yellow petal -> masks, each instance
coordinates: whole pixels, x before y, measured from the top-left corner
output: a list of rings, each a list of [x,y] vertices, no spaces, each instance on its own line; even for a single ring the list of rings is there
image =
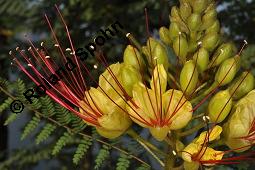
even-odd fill
[[[181,91],[172,89],[170,90],[169,90],[163,94],[163,107],[165,111],[165,118],[166,120],[170,118],[171,116],[170,123],[170,128],[171,130],[175,130],[180,129],[187,125],[190,120],[191,120],[192,116],[192,111],[191,113],[192,107],[192,106],[190,102],[186,100]],[[174,117],[173,115],[174,113]]]
[[[163,65],[161,64],[159,65],[158,65],[154,68],[153,75],[151,80],[150,85],[152,89],[153,90],[157,92],[158,96],[161,94],[161,95],[165,92],[167,84],[167,74],[165,70]]]
[[[222,131],[222,127],[221,127],[217,125],[211,130],[210,129],[209,141],[212,141],[218,138],[220,135]],[[208,141],[208,133],[209,132],[205,131],[204,132],[203,131],[195,142],[199,144],[203,144],[203,143]]]

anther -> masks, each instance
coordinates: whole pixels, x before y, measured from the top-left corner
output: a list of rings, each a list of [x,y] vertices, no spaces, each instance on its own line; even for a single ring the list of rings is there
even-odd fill
[[[177,154],[174,150],[173,150],[172,152],[175,157]]]
[[[50,56],[45,56],[46,59],[50,58]]]
[[[12,55],[12,51],[10,49],[9,54],[10,55]]]
[[[42,43],[39,45],[43,46],[44,42],[40,42]]]
[[[244,43],[247,44],[248,44],[247,40],[244,40]]]
[[[90,47],[93,51],[94,50],[94,46],[91,45]]]
[[[59,47],[59,44],[54,44],[55,47]]]
[[[96,69],[99,67],[96,65],[93,66],[95,70]]]
[[[16,47],[16,51],[20,50],[19,49],[19,47]]]
[[[127,32],[126,37],[128,37],[132,34],[130,33],[128,33]]]
[[[71,49],[70,48],[66,48],[65,52],[66,51],[71,51]]]
[[[177,33],[180,35],[183,33],[179,32]]]
[[[202,41],[199,41],[198,44],[198,46],[202,45]]]
[[[30,46],[28,49],[28,51],[32,49]]]
[[[32,64],[28,64],[29,67],[32,67]]]

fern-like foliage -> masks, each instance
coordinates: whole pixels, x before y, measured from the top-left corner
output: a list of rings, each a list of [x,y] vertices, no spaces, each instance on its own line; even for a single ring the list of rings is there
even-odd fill
[[[0,105],[0,116],[2,112],[7,109],[10,108],[10,104],[11,104],[13,100],[9,97]]]
[[[7,125],[16,120],[17,116],[17,114],[15,113],[11,113],[5,121],[4,125]]]
[[[101,167],[106,159],[110,156],[110,147],[105,145],[103,145],[101,149],[99,151],[97,156],[95,160],[95,164],[94,169],[97,170],[100,168],[101,168]]]
[[[66,124],[70,123],[71,119],[71,113],[66,109],[58,104],[57,103],[55,107],[56,115],[56,120],[62,125],[68,125]]]
[[[21,140],[25,139],[30,133],[34,131],[37,126],[39,125],[40,121],[40,117],[38,116],[33,116],[32,120],[30,120],[28,124],[26,126],[21,136]]]
[[[117,165],[116,170],[124,170],[128,169],[128,168],[130,165],[130,159],[129,161],[130,158],[131,157],[125,154],[122,154],[121,152],[119,159],[118,157],[118,161]]]
[[[37,145],[46,140],[52,133],[56,128],[56,126],[50,123],[47,123],[43,128],[39,134],[37,136],[35,141]]]
[[[76,133],[82,131],[87,125],[82,119],[75,115],[71,115],[72,120],[71,118],[71,124],[73,132]]]
[[[68,132],[64,132],[64,134],[59,138],[52,151],[52,155],[57,155],[66,144],[67,146],[67,143],[71,141],[72,137],[72,136],[73,135]]]
[[[83,138],[80,144],[79,144],[73,157],[73,162],[74,164],[78,164],[88,150],[92,144],[92,139],[90,138]]]
[[[139,167],[135,169],[138,170],[150,170],[151,169],[148,165],[144,164],[143,164]]]
[[[54,115],[56,113],[54,103],[53,105],[52,99],[47,96],[43,97],[42,98],[41,96],[40,101],[42,105],[42,113],[43,113],[45,117],[50,117]]]

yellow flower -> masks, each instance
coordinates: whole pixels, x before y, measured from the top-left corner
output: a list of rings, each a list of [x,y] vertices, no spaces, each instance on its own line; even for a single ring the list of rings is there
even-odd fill
[[[250,91],[246,96],[239,100],[233,109],[231,116],[227,123],[224,124],[224,133],[223,131],[225,142],[229,148],[236,150],[234,151],[241,152],[247,150],[251,147],[251,144],[255,144],[255,90]]]
[[[123,95],[120,85],[118,85],[116,79],[120,82],[121,64],[117,63],[110,66],[107,69],[99,78],[99,88],[91,88],[90,90],[86,91],[84,96],[84,100],[80,102],[80,112],[84,114],[91,115],[96,118],[98,124],[96,128],[99,134],[105,137],[110,138],[114,138],[119,136],[126,131],[131,124],[131,120],[128,115],[125,109],[125,105],[126,103],[125,98],[121,95]]]
[[[133,102],[128,102],[127,106],[127,110],[132,120],[141,126],[149,129],[151,133],[156,139],[160,141],[164,139],[170,130],[175,130],[180,129],[186,126],[190,120],[192,116],[192,106],[190,102],[186,100],[182,92],[178,90],[172,89],[166,91],[167,83],[167,74],[162,64],[155,66],[152,78],[150,84],[151,88],[147,88],[144,84],[140,83],[135,84],[133,88]]]
[[[213,129],[209,131],[209,133],[206,131],[201,133],[199,137],[195,139],[187,146],[183,149],[182,153],[182,157],[184,161],[184,165],[185,169],[198,169],[199,165],[199,164],[208,165],[212,165],[216,163],[221,160],[224,154],[225,153],[221,151],[217,151],[212,148],[206,146],[207,143],[217,139],[219,138],[222,131],[222,129],[220,126],[216,125]]]

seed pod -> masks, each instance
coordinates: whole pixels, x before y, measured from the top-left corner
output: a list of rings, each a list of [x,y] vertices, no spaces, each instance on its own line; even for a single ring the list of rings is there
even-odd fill
[[[181,35],[180,35],[174,39],[173,44],[173,48],[176,55],[178,56],[182,63],[185,63],[186,62],[186,58],[188,51],[188,45],[187,41],[185,37]]]
[[[167,69],[169,65],[168,59],[167,52],[164,46],[162,45],[158,42],[158,43],[155,47],[153,53],[152,52],[154,66],[156,65],[163,64],[164,68]]]
[[[203,39],[202,42],[202,46],[206,49],[211,52],[211,51],[215,50],[214,49],[217,45],[219,41],[219,37],[220,38],[218,33],[211,32],[211,33],[206,34]]]
[[[126,65],[130,65],[137,69],[138,70],[143,70],[145,65],[144,61],[139,51],[134,47],[130,45],[128,45],[125,50],[124,52],[124,56],[123,58],[124,62]]]
[[[190,15],[187,20],[188,28],[189,26],[190,30],[194,30],[192,31],[198,30],[199,26],[200,28],[201,22],[201,18],[200,14],[194,13]]]
[[[234,48],[233,44],[229,43],[225,43],[221,45],[216,51],[213,55],[210,65],[210,67],[214,67],[220,64],[226,59],[230,57],[234,54],[234,49],[232,48]]]
[[[159,30],[160,39],[166,44],[169,45],[171,44],[171,38],[169,30],[165,27],[161,27]]]
[[[176,22],[172,22],[170,25],[169,29],[170,35],[171,40],[173,40],[177,37],[179,36],[179,32],[181,32],[181,31],[177,23]]]
[[[180,6],[180,12],[181,16],[185,21],[188,17],[189,16],[190,16],[192,12],[192,9],[190,5],[188,4],[190,3],[185,2],[183,3],[181,3]]]
[[[215,81],[221,86],[223,86],[231,82],[235,76],[235,75],[239,69],[240,65],[240,56],[236,56],[232,58],[230,58],[226,60],[222,63],[217,71],[216,75],[215,76]]]
[[[142,80],[140,72],[135,68],[129,65],[123,65],[121,76],[122,80],[122,84],[125,90],[128,94],[130,96],[132,96],[133,85],[141,81]]]
[[[196,13],[202,13],[206,8],[208,4],[208,1],[206,0],[193,0],[191,4],[193,9],[193,12]]]
[[[208,51],[204,48],[200,48],[193,56],[194,63],[195,62],[197,62],[198,67],[198,71],[201,73],[207,69],[209,61],[209,55]]]
[[[210,121],[215,123],[219,123],[223,121],[228,115],[232,107],[232,101],[231,96],[228,90],[223,90],[225,91],[220,91],[214,96],[213,97],[210,101],[208,107],[208,116],[210,117]]]
[[[243,72],[238,78],[236,78],[230,86],[229,89],[231,94],[233,94],[233,99],[237,100],[244,96],[245,95],[249,92],[254,88],[254,78],[252,74],[247,72]]]
[[[206,30],[206,34],[207,34],[211,32],[212,32],[216,33],[220,31],[220,25],[219,20],[218,20],[214,21],[214,23],[207,29]]]
[[[186,93],[185,94],[189,95],[193,93],[197,85],[198,79],[198,75],[197,66],[195,69],[195,64],[193,60],[190,60],[186,62],[182,69],[180,76],[180,83],[182,91]]]

